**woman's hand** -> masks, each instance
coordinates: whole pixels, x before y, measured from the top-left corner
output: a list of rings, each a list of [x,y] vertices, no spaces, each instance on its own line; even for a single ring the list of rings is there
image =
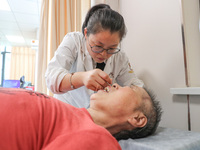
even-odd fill
[[[89,89],[94,90],[92,91],[97,91],[103,89],[108,86],[108,85],[112,83],[112,79],[110,78],[108,74],[103,71],[99,69],[95,69],[90,71],[84,72],[83,79],[83,84]]]

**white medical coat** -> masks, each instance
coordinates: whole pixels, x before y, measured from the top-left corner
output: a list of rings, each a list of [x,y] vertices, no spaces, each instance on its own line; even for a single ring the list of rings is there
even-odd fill
[[[60,92],[59,89],[60,84],[64,76],[69,73],[76,72],[80,72],[92,70],[94,69],[92,57],[90,56],[86,47],[86,42],[85,38],[82,33],[78,32],[73,32],[66,35],[56,51],[54,56],[48,65],[45,75],[47,87],[54,93],[54,97],[62,101],[70,104],[74,106],[79,108],[83,107],[87,108],[89,107],[90,95],[94,93],[94,91],[88,89],[84,86],[67,92]],[[116,54],[113,54],[107,61],[104,70],[112,79],[112,83],[117,83],[122,86],[133,84],[143,87],[143,82],[137,78],[132,69],[129,62],[128,58],[124,52],[121,51]]]

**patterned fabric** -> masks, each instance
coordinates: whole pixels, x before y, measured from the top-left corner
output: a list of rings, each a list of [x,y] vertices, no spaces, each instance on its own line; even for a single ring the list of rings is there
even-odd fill
[[[133,140],[133,139],[126,140],[122,140],[119,142],[123,150],[200,150],[200,134],[199,132],[183,131],[182,130],[169,128],[159,127],[154,135],[145,138],[137,139]]]

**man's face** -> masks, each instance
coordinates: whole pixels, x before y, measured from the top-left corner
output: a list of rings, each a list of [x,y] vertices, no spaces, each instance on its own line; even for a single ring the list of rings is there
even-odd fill
[[[140,87],[136,86],[130,86],[132,87],[125,86],[127,87],[122,87],[116,84],[115,84],[111,87],[107,87],[109,88],[108,92],[104,90],[100,90],[96,93],[90,96],[90,108],[100,112],[102,112],[110,117],[116,117],[121,118],[119,117],[129,116],[133,114],[135,109],[142,105],[143,100],[142,97],[147,96],[149,96],[148,95],[144,89]]]

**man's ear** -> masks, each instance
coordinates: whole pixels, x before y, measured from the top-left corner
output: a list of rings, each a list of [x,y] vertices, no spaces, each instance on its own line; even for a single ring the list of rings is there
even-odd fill
[[[86,40],[87,38],[87,28],[84,28],[84,33]]]
[[[147,122],[147,118],[143,113],[139,113],[138,115],[138,113],[134,115],[129,118],[128,121],[133,127],[144,127],[145,126]]]

